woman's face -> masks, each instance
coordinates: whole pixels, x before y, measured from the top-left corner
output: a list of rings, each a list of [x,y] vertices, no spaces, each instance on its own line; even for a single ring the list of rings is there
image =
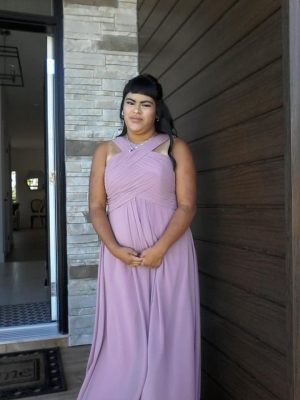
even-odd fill
[[[138,134],[147,133],[151,131],[155,130],[155,126],[156,106],[155,101],[150,97],[142,94],[134,93],[129,92],[125,98],[123,107],[124,121],[126,125],[128,133],[133,133]]]

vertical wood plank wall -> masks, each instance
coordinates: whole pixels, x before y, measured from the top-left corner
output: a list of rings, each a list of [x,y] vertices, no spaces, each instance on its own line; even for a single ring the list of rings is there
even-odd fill
[[[178,134],[188,142],[195,158],[198,180],[198,211],[192,227],[198,254],[201,292],[202,348],[202,400],[282,400],[287,399],[286,299],[284,185],[284,146],[282,78],[282,27],[281,2],[277,0],[139,0],[138,5],[139,47],[139,70],[158,77],[164,88],[165,98],[174,118]]]

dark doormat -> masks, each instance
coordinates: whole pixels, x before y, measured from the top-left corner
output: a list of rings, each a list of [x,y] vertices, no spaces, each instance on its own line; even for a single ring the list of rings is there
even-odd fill
[[[8,353],[0,355],[0,400],[18,399],[26,397],[59,392],[67,389],[65,381],[59,348],[44,349],[31,351]]]
[[[5,327],[25,325],[31,325],[41,323],[46,323],[51,321],[51,315],[50,302],[37,302],[35,303],[16,304],[10,305],[0,305],[0,327]]]

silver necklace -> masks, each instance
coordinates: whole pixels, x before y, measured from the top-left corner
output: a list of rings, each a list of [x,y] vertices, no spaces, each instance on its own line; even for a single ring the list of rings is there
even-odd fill
[[[144,141],[140,143],[134,143],[130,141],[127,135],[126,134],[126,139],[127,139],[129,146],[129,150],[127,151],[131,152],[137,149],[143,145],[153,137],[154,136],[152,136]]]

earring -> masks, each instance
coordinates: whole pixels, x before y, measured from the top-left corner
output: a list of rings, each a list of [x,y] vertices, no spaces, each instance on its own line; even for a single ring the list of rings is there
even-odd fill
[[[158,116],[157,115],[155,119],[157,123],[158,121],[159,123],[159,119],[160,120]]]

